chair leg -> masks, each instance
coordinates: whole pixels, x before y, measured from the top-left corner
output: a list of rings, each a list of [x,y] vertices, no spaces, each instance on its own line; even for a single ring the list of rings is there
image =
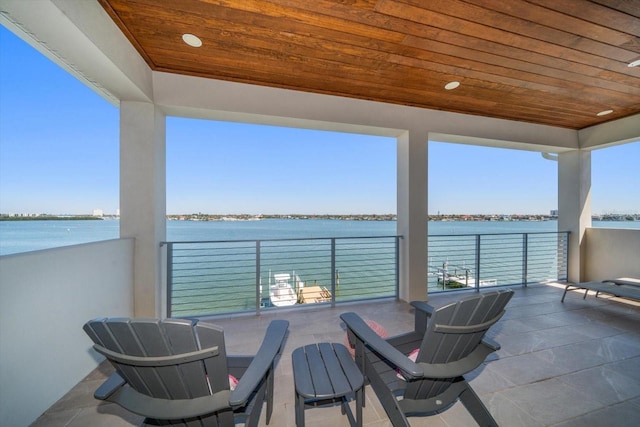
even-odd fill
[[[295,406],[296,404],[295,415],[296,427],[305,427],[305,419],[304,414],[305,406],[304,397],[300,395],[296,392],[296,399]]]
[[[364,384],[360,389],[356,391],[356,415],[357,427],[362,427],[363,419],[363,414],[362,414],[364,403]]]
[[[399,408],[397,399],[390,391],[382,379],[376,375],[372,375],[369,379],[372,388],[377,397],[384,409],[393,427],[410,427],[410,424],[401,409]],[[374,368],[371,366],[371,372],[374,372]]]
[[[460,400],[468,411],[479,425],[481,427],[498,427],[497,423],[486,407],[477,395],[469,385],[467,385],[466,390],[459,396]]]
[[[266,385],[267,388],[266,393],[266,401],[267,406],[266,419],[266,423],[269,424],[272,415],[273,409],[273,404],[274,382],[274,377],[273,366],[267,376]],[[263,402],[258,402],[261,404]]]
[[[265,381],[258,389],[253,406],[251,409],[251,411],[246,414],[246,418],[244,422],[244,427],[257,427],[259,423],[261,417],[260,416],[264,404],[264,400],[268,400],[267,399],[268,390],[266,390],[268,381]],[[267,414],[267,418],[266,423],[269,424],[270,418],[270,414]],[[213,424],[216,425],[224,425],[222,424]]]

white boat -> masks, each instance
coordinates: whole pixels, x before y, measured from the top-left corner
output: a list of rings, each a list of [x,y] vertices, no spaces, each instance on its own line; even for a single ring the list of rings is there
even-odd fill
[[[476,281],[475,277],[471,276],[471,270],[464,267],[456,267],[453,272],[453,274],[449,268],[448,261],[443,264],[443,268],[438,268],[436,273],[438,285],[445,285],[451,287],[473,287],[476,285]],[[495,286],[498,284],[496,279],[481,279],[479,282],[479,286]]]
[[[290,282],[291,276],[287,272],[282,274],[274,274],[273,277],[275,283],[269,285],[269,296],[272,305],[280,307],[281,306],[290,306],[296,304],[298,299],[296,292]]]

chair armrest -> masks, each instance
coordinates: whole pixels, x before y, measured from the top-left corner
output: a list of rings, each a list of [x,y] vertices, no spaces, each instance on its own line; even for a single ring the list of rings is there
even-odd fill
[[[399,368],[411,378],[423,376],[423,369],[417,364],[413,362],[404,354],[383,339],[367,325],[361,317],[352,312],[341,314],[341,318],[345,323],[349,331],[355,335],[356,339],[362,342],[373,351],[388,361],[395,367]]]
[[[455,362],[443,364],[414,363],[405,355],[375,333],[355,312],[341,314],[341,318],[345,323],[350,331],[355,335],[356,339],[362,341],[366,346],[386,360],[390,365],[401,370],[407,379],[430,378],[453,378],[469,372],[481,365],[489,354],[496,350],[495,346],[500,347],[495,341],[485,338],[488,343],[482,342],[466,357]]]
[[[501,345],[492,339],[486,336],[485,336],[482,341],[483,344],[490,348],[494,351],[497,351],[501,349]]]
[[[120,388],[126,384],[126,382],[117,372],[112,374],[109,378],[102,383],[94,393],[94,398],[101,400],[106,400],[114,393]]]
[[[415,309],[414,318],[414,330],[422,335],[426,332],[428,322],[432,315],[435,311],[435,308],[423,301],[412,301],[411,304]]]
[[[415,308],[424,312],[427,314],[427,317],[431,317],[431,316],[435,310],[436,309],[432,306],[423,301],[412,301],[410,304]]]
[[[262,342],[261,346],[247,369],[240,379],[234,391],[232,391],[229,400],[231,407],[235,408],[244,406],[248,401],[252,394],[273,366],[277,356],[280,352],[284,342],[288,329],[289,322],[284,320],[273,320],[268,327]]]

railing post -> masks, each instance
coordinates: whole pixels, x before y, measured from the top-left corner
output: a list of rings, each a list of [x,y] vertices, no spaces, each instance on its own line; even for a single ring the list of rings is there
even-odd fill
[[[335,308],[336,294],[336,258],[335,260],[336,252],[335,254],[336,246],[336,239],[331,237],[331,272],[332,276],[331,281],[331,306]]]
[[[400,259],[399,261],[400,254],[400,250],[399,245],[400,236],[395,236],[395,297],[398,302],[400,298],[399,296],[400,292],[399,291],[399,277]],[[427,293],[428,291],[428,276],[427,278]]]
[[[565,273],[563,278],[565,282],[568,281],[568,267],[569,253],[570,247],[569,243],[570,235],[570,231],[566,231],[565,233],[564,231],[564,238],[563,249],[567,250],[563,250],[564,256],[564,260],[563,258],[562,264],[564,267],[564,273]]]
[[[526,288],[527,287],[528,281],[528,233],[523,233],[523,274],[522,278],[523,284]]]
[[[167,317],[171,317],[172,313],[172,304],[173,272],[173,243],[167,243],[166,262],[166,273],[167,293],[166,297],[167,309]]]
[[[261,258],[260,254],[261,246],[261,241],[256,239],[256,284],[255,288],[256,296],[256,314],[259,315],[261,310],[261,301],[262,297],[260,288],[261,284],[260,272],[261,270]]]
[[[476,291],[478,291],[479,293],[480,285],[480,255],[481,255],[480,251],[481,247],[481,235],[477,233],[476,238],[476,264],[475,269],[476,273],[475,282]]]

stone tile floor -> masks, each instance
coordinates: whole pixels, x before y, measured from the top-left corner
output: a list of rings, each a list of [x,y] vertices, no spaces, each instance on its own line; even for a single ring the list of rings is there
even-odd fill
[[[575,427],[592,426],[625,427],[640,423],[640,304],[614,298],[589,296],[583,301],[583,291],[570,291],[564,303],[560,302],[563,288],[558,285],[532,285],[527,288],[513,287],[516,293],[508,306],[506,316],[491,329],[491,336],[502,345],[502,349],[489,357],[486,363],[468,376],[473,386],[501,426],[552,426]],[[305,344],[324,341],[344,342],[344,327],[339,318],[340,313],[353,310],[363,317],[380,323],[391,335],[409,330],[414,322],[410,304],[392,301],[377,301],[338,306],[334,308],[320,307],[251,316],[205,319],[224,327],[229,354],[250,354],[256,351],[269,321],[275,318],[284,318],[290,321],[290,332],[276,372],[275,410],[270,425],[277,427],[294,426],[294,399],[291,354],[294,349]],[[88,376],[33,423],[32,427],[128,426],[140,424],[140,417],[126,412],[115,405],[97,401],[91,395],[112,370],[104,363]],[[477,425],[459,402],[440,415],[409,419],[412,426],[470,426]],[[335,406],[306,409],[306,423],[308,427],[348,426],[347,418]],[[372,390],[367,385],[363,424],[368,427],[386,427],[391,425]],[[460,298],[464,293],[457,292],[452,294],[431,294],[430,303],[435,306]],[[260,426],[266,425],[263,412]]]

